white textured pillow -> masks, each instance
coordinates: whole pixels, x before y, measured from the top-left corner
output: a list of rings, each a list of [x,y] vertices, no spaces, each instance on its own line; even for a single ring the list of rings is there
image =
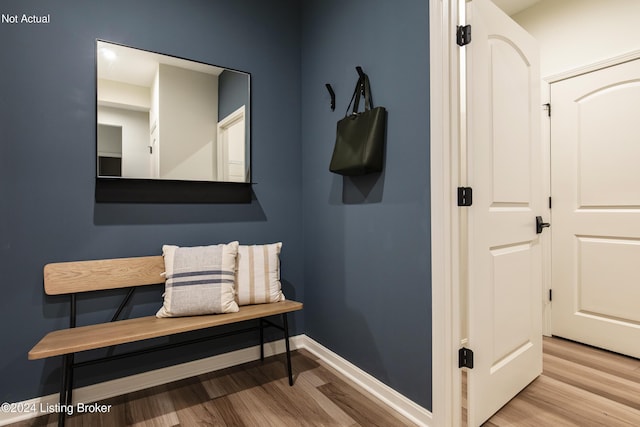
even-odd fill
[[[236,299],[239,305],[270,303],[284,301],[285,298],[281,290],[279,254],[283,243],[260,245],[240,245],[238,249],[236,279]]]
[[[170,245],[163,245],[163,253],[165,265],[165,289],[163,307],[157,312],[156,317],[175,317],[235,312],[239,310],[235,300],[234,279],[238,242],[232,242],[227,244],[193,247],[181,247]]]

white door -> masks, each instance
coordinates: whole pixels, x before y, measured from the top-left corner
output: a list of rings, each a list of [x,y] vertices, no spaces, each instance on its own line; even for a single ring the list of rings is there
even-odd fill
[[[248,175],[246,169],[246,134],[245,107],[243,106],[219,122],[218,127],[218,180],[229,182],[246,182]]]
[[[553,256],[552,275],[553,298],[552,303],[552,334],[640,358],[640,236],[640,60],[635,60],[551,84],[552,109],[551,136],[553,214],[552,245]]]
[[[472,28],[472,41],[465,48],[467,52],[467,139],[468,183],[473,189],[473,204],[468,208],[468,347],[474,351],[474,368],[468,370],[467,416],[469,425],[476,426],[481,424],[538,376],[542,370],[542,255],[540,239],[547,234],[536,233],[536,216],[548,217],[548,208],[543,191],[540,124],[543,112],[540,103],[539,56],[536,41],[488,0],[474,0],[467,4],[467,20]]]

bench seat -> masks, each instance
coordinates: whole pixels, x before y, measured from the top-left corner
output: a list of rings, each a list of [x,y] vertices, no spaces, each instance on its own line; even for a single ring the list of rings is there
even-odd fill
[[[224,325],[286,313],[302,309],[302,303],[294,301],[284,301],[276,303],[242,306],[238,312],[232,313],[198,316],[170,318],[159,318],[152,316],[122,320],[114,322],[91,325],[53,331],[44,336],[28,353],[28,359],[33,360],[107,347],[115,345],[133,342]]]

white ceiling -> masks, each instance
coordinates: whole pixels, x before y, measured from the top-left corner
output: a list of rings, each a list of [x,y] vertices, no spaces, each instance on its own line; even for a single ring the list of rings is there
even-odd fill
[[[507,15],[511,16],[515,14],[532,6],[541,1],[542,0],[492,0],[495,4],[503,10]]]
[[[159,63],[166,64],[214,75],[218,75],[224,70],[218,67],[174,57],[131,48],[101,41],[97,41],[97,51],[98,78],[122,82],[140,86],[150,87],[158,68]],[[106,50],[111,51],[115,58],[108,59],[104,54]]]

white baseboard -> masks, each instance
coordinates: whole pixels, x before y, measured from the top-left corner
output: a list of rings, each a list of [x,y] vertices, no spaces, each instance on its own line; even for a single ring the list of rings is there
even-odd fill
[[[75,389],[73,393],[74,402],[92,403],[129,393],[238,365],[259,359],[260,346],[254,346],[247,348],[186,363],[159,369],[114,380]],[[305,349],[313,354],[401,414],[420,426],[428,427],[432,418],[431,413],[373,377],[305,335],[299,335],[290,338],[291,349]],[[36,408],[36,411],[16,413],[0,411],[0,427],[42,415],[38,408],[47,407],[59,403],[59,395],[56,393],[16,403],[16,408]],[[284,339],[265,344],[265,357],[285,353]]]

